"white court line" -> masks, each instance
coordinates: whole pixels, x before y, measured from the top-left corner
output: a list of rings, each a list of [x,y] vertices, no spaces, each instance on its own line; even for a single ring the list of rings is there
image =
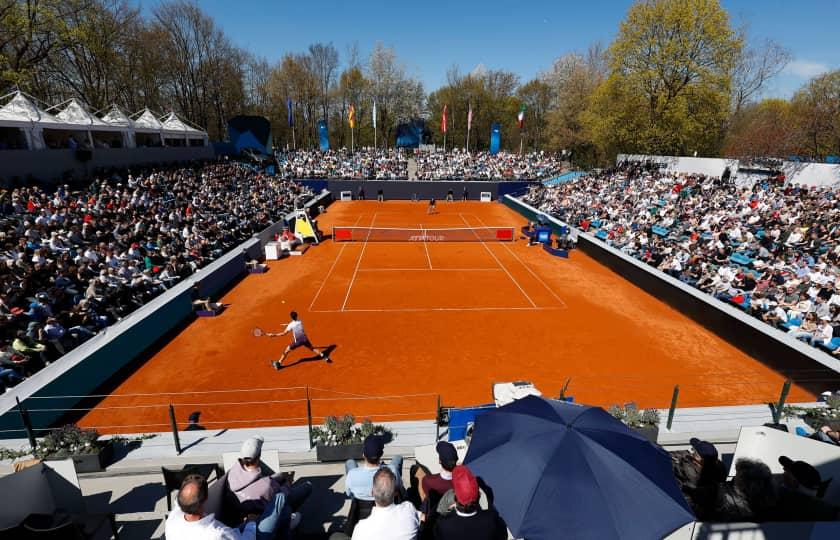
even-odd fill
[[[431,269],[423,267],[425,268],[360,268],[358,272],[374,272],[419,271],[423,271],[425,272],[432,271],[468,272],[475,271],[503,271],[503,269],[497,267],[495,268],[433,268]]]
[[[548,290],[563,306],[567,308],[568,306],[544,281],[540,276],[536,273],[519,257],[507,243],[503,243],[504,246],[520,263],[523,266],[542,284],[544,288]],[[477,215],[471,214],[472,217],[476,218],[479,222],[484,223]]]
[[[489,312],[496,311],[543,311],[562,310],[565,308],[557,307],[477,307],[473,308],[469,307],[454,307],[452,308],[385,308],[329,310],[315,310],[316,313],[340,313],[363,312],[426,312],[449,311],[463,311],[480,312],[485,311]]]
[[[317,292],[312,301],[309,307],[309,311],[311,311],[314,304],[322,291],[334,269],[337,264],[338,260],[343,253],[345,248],[349,244],[345,243],[344,244],[334,260],[334,261],[329,270]],[[361,219],[362,215],[360,214],[357,218],[356,223],[354,223],[354,227]]]
[[[348,287],[347,291],[341,310],[344,311],[350,295],[351,291],[353,285],[361,263],[366,247],[368,243],[367,241],[372,231],[373,226],[375,222],[378,212],[373,216],[368,233],[368,237],[366,238],[358,260],[350,283]]]
[[[529,297],[525,291],[517,281],[513,277],[507,269],[499,260],[489,247],[487,246],[485,242],[481,241],[481,243],[490,254],[496,261],[500,268],[504,270],[513,283],[517,286],[522,293],[535,309],[537,306],[533,300]],[[461,212],[459,215],[463,221],[464,221],[468,228],[471,226]],[[476,237],[480,239],[476,233]]]
[[[424,240],[423,242],[428,262],[429,266],[428,270],[433,270],[433,268],[429,253],[428,247],[428,243],[425,239],[426,235],[426,231],[424,229],[423,231],[423,226],[421,222],[420,227],[420,228],[423,232],[422,233]]]

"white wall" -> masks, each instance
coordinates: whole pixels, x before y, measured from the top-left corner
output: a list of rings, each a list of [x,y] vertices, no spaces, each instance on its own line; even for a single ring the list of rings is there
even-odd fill
[[[668,172],[679,174],[703,174],[712,177],[721,177],[727,166],[733,175],[738,171],[738,160],[731,159],[669,156],[619,154],[616,160],[616,164],[626,160],[633,161],[653,161],[664,165]]]
[[[800,184],[810,186],[832,186],[840,184],[840,164],[810,163],[805,163],[785,161],[783,165],[782,169],[786,177],[786,182],[794,184]]]

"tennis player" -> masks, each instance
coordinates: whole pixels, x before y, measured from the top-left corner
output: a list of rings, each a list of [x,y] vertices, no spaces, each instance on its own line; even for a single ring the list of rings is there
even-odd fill
[[[281,369],[283,361],[291,351],[300,347],[304,347],[319,355],[321,359],[328,359],[324,349],[316,349],[310,342],[304,330],[303,324],[298,318],[297,312],[293,311],[289,314],[292,320],[288,323],[284,332],[280,333],[271,333],[266,335],[273,337],[282,337],[292,332],[292,340],[291,344],[287,346],[279,360],[270,363],[277,370]]]
[[[431,214],[436,213],[436,201],[434,197],[431,197],[429,201],[428,209],[427,210],[427,214]]]

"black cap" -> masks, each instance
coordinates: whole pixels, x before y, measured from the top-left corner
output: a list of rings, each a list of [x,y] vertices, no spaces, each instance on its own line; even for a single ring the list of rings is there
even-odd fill
[[[458,456],[455,446],[446,441],[441,441],[437,443],[436,448],[441,464],[456,464],[458,460]]]
[[[689,442],[696,452],[704,459],[717,459],[718,455],[718,452],[715,446],[711,443],[695,438],[691,438]]]
[[[816,468],[804,461],[794,461],[786,456],[781,456],[778,461],[786,471],[790,472],[800,485],[806,488],[814,490],[818,490],[821,485],[821,477]]]
[[[364,440],[363,453],[366,458],[373,459],[381,458],[384,451],[384,442],[382,436],[378,435],[370,435]]]

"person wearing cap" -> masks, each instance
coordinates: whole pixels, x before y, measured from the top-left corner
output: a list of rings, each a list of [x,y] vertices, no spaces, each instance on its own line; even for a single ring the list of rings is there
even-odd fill
[[[780,521],[832,521],[837,519],[838,513],[838,507],[821,500],[830,480],[824,482],[816,468],[804,461],[795,461],[786,456],[781,456],[778,460],[784,471],[779,492],[779,501],[773,519]]]
[[[692,437],[689,442],[692,447],[692,451],[678,451],[671,454],[674,473],[680,485],[689,485],[694,487],[714,485],[726,480],[727,472],[725,467],[718,457],[718,452],[715,446],[707,441]]]
[[[437,519],[433,529],[435,540],[506,540],[508,536],[507,528],[504,522],[494,509],[482,510],[479,506],[479,483],[467,466],[460,465],[453,468],[451,475],[455,502],[455,511]]]
[[[395,498],[401,487],[400,479],[386,466],[377,470],[372,479],[372,495],[375,505],[372,509],[370,516],[358,522],[353,531],[352,540],[416,540],[419,528],[419,518],[413,505],[407,501],[395,505]],[[348,540],[348,536],[343,533],[334,533],[329,540]]]
[[[204,508],[208,498],[208,487],[206,479],[202,475],[192,474],[184,478],[177,496],[177,505],[169,514],[165,523],[165,537],[169,540],[254,540],[289,539],[288,530],[289,516],[284,511],[286,507],[284,495],[280,493],[276,494],[260,515],[253,514],[239,527],[229,527],[218,521],[212,513],[208,514]]]
[[[381,460],[384,450],[384,440],[382,436],[374,434],[367,437],[363,445],[363,463],[360,467],[355,460],[349,459],[345,462],[346,475],[345,480],[345,491],[347,495],[360,500],[369,501],[374,500],[372,492],[373,478],[377,471],[385,467],[391,470],[397,480],[398,487],[402,488],[402,473],[403,457],[399,455],[393,457],[390,464],[386,465]]]
[[[439,441],[436,446],[436,450],[439,458],[439,462],[442,469],[440,473],[436,474],[423,476],[420,482],[419,489],[420,500],[426,503],[430,497],[436,500],[429,501],[432,508],[441,496],[452,488],[452,471],[458,463],[458,455],[455,446],[446,441]]]
[[[279,473],[269,476],[262,471],[260,460],[263,437],[255,436],[245,440],[242,445],[239,458],[228,473],[228,487],[239,502],[239,515],[258,514],[263,512],[268,502],[280,491],[284,494],[287,506],[295,513],[291,516],[292,524],[299,522],[300,516],[295,512],[309,496],[312,491],[312,483],[300,481],[292,485],[293,474]]]

